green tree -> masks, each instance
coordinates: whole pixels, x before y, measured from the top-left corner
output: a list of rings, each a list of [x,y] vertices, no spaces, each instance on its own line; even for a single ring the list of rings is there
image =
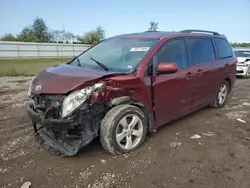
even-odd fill
[[[34,36],[33,30],[31,26],[28,26],[24,28],[23,29],[17,37],[18,42],[19,41],[26,42],[34,42],[35,39]]]
[[[17,40],[15,36],[13,34],[9,33],[7,34],[6,34],[0,38],[0,40],[5,41],[16,41]]]
[[[34,40],[37,42],[48,42],[50,41],[52,37],[50,33],[48,32],[48,28],[45,22],[42,18],[38,18],[38,16],[34,21],[32,27]]]
[[[150,26],[148,30],[149,31],[157,31],[158,27],[158,22],[152,21],[150,22]]]
[[[105,30],[100,26],[98,26],[95,30],[91,30],[91,31],[85,33],[84,35],[77,38],[78,40],[85,44],[90,44],[94,45],[98,43],[105,38]]]
[[[45,22],[42,18],[38,18],[38,16],[34,21],[32,25],[30,26],[25,27],[20,33],[17,38],[19,40],[17,41],[32,42],[48,42],[51,40],[52,36],[48,30],[48,28]]]
[[[234,42],[230,42],[231,46],[234,47],[248,47],[249,48],[250,47],[250,43],[243,42],[243,43]]]

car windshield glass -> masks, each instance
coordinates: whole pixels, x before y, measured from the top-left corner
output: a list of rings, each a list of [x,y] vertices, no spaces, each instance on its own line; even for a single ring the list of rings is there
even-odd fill
[[[111,38],[104,41],[93,47],[82,54],[76,58],[70,63],[73,65],[87,67],[99,68],[103,68],[107,71],[111,71],[128,72],[134,70],[142,59],[152,47],[156,44],[159,39],[132,38]]]
[[[238,57],[250,57],[250,51],[234,51],[234,52],[237,58]]]

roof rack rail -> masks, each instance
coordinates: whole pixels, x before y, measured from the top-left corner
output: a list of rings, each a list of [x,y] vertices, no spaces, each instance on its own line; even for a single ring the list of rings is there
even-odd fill
[[[192,32],[201,33],[209,33],[215,35],[221,35],[217,32],[204,30],[198,30],[190,29],[186,29],[188,30],[183,30],[179,32],[188,33],[194,33]]]

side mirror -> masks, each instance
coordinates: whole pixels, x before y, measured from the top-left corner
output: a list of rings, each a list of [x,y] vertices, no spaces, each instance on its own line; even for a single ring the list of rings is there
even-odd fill
[[[178,71],[177,64],[174,62],[163,62],[159,64],[157,68],[157,72],[161,74],[167,74],[176,73]]]

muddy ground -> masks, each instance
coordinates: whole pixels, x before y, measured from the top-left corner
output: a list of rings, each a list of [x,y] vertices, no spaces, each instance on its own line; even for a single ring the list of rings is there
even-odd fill
[[[133,153],[121,156],[113,156],[103,150],[98,140],[96,140],[80,152],[77,156],[61,158],[53,156],[45,151],[38,148],[33,136],[31,125],[22,106],[23,102],[27,100],[26,96],[30,78],[20,77],[16,78],[0,78],[0,187],[6,188],[10,187],[19,188],[24,182],[28,181],[32,183],[32,188],[74,188],[79,187],[88,188],[125,187],[138,188],[142,187],[155,188],[165,187],[170,188],[185,188],[189,187],[206,188],[250,188],[250,80],[238,79],[235,87],[226,106],[219,110],[206,108],[170,124],[149,135],[145,144]],[[202,138],[190,139],[194,134],[200,135]]]

